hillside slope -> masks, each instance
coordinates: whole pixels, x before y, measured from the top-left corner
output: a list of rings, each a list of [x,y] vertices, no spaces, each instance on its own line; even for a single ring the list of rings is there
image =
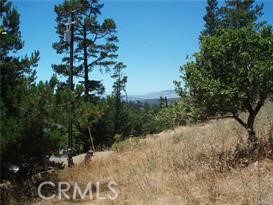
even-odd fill
[[[253,159],[253,153],[249,152],[245,146],[246,142],[246,132],[234,121],[230,119],[216,120],[197,125],[181,127],[155,135],[151,135],[141,139],[134,138],[118,144],[113,147],[114,152],[103,158],[96,158],[88,164],[82,164],[71,169],[66,169],[58,173],[58,180],[62,181],[77,182],[83,186],[90,181],[94,183],[99,181],[103,186],[100,191],[104,195],[108,193],[106,185],[110,180],[116,182],[119,195],[116,200],[100,200],[96,199],[74,200],[63,200],[53,199],[49,201],[41,201],[34,204],[38,205],[55,204],[63,205],[68,204],[114,204],[143,205],[190,204],[194,205],[213,204],[232,204],[236,205],[259,204],[273,204],[273,166],[272,153],[267,155],[260,155]],[[272,135],[273,125],[273,106],[267,105],[259,115],[256,124],[256,130],[261,139],[265,141]]]

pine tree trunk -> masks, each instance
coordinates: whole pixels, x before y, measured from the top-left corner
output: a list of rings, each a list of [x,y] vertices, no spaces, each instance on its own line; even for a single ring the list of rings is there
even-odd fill
[[[86,29],[87,28],[83,27],[84,43],[84,50],[83,48],[84,52],[84,77],[85,93],[85,97],[88,98],[89,94],[89,84],[88,86],[89,82],[88,69],[88,62],[87,47],[86,39],[87,39]]]

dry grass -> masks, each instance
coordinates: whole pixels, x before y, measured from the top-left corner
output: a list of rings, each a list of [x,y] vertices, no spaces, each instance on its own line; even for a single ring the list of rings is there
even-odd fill
[[[71,169],[65,169],[59,173],[59,180],[65,181],[76,182],[83,185],[90,181],[94,182],[99,180],[103,185],[112,180],[118,184],[119,196],[116,200],[112,201],[101,200],[67,201],[60,201],[56,200],[39,202],[38,204],[102,204],[125,205],[156,205],[179,204],[200,205],[211,204],[220,205],[224,204],[241,205],[254,205],[258,204],[269,205],[273,204],[273,160],[265,156],[255,161],[246,158],[245,160],[250,160],[248,163],[242,163],[242,166],[230,166],[227,162],[233,160],[236,147],[239,144],[246,144],[246,132],[234,120],[217,120],[202,124],[191,126],[179,127],[173,130],[169,130],[156,135],[152,135],[142,139],[130,139],[115,146],[115,152],[105,157],[99,158],[86,165],[83,164]],[[260,113],[256,122],[256,129],[259,137],[265,141],[270,136],[272,136],[273,120],[273,106],[268,104]],[[106,189],[102,188],[102,193],[107,193]],[[221,153],[230,153],[227,155],[221,155]]]

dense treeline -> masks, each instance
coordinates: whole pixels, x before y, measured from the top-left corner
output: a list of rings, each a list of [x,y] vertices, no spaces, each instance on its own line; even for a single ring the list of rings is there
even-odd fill
[[[118,41],[116,25],[113,19],[107,19],[101,20],[100,16],[103,5],[99,0],[79,0],[65,1],[61,4],[55,6],[58,41],[53,43],[53,47],[63,58],[62,63],[52,65],[54,74],[50,80],[37,83],[35,68],[40,60],[38,50],[23,59],[15,54],[25,46],[20,34],[20,15],[8,0],[1,0],[0,50],[1,88],[1,169],[2,177],[11,164],[38,163],[46,156],[67,148],[67,140],[69,109],[72,105],[73,127],[73,148],[75,154],[85,152],[93,146],[96,150],[109,147],[114,143],[129,137],[135,137],[158,132],[176,126],[205,120],[211,117],[220,116],[229,116],[235,119],[248,130],[250,142],[258,142],[253,125],[257,114],[267,98],[273,93],[273,52],[272,48],[273,42],[272,27],[263,22],[256,22],[262,14],[262,5],[256,5],[254,1],[246,1],[240,0],[226,1],[225,5],[219,8],[216,0],[208,0],[207,13],[205,17],[205,28],[200,35],[200,49],[187,64],[181,67],[181,77],[183,81],[175,81],[177,93],[181,96],[181,100],[168,105],[162,97],[159,106],[127,101],[126,84],[129,79],[125,74],[126,65],[118,61]],[[65,55],[69,49],[69,45],[64,40],[63,35],[67,29],[66,25],[69,21],[71,11],[75,11],[74,16],[76,23],[75,30],[75,50],[73,58],[77,59],[73,69],[74,84],[72,91],[68,87],[68,81],[59,81],[68,77],[68,66],[69,58]],[[106,97],[102,97],[105,89],[103,83],[92,79],[92,73],[95,69],[99,69],[106,75],[110,74],[114,81],[112,94]],[[239,116],[240,112],[249,112],[248,120],[244,122]]]

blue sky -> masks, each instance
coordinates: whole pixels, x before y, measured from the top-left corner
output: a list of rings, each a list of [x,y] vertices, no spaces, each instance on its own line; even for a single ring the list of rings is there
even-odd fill
[[[118,60],[128,65],[124,73],[128,76],[127,90],[128,94],[134,95],[170,89],[174,89],[173,80],[179,79],[179,67],[186,62],[186,56],[198,51],[198,37],[200,32],[203,28],[203,17],[205,13],[206,1],[196,0],[158,1],[154,0],[148,1],[141,0],[137,1],[131,1],[105,0],[102,12],[102,18],[113,18],[117,25],[119,41],[119,56]],[[61,58],[52,48],[52,43],[57,40],[57,36],[55,32],[55,20],[54,5],[61,3],[63,1],[51,0],[12,0],[21,15],[21,28],[22,36],[25,42],[25,48],[19,53],[23,55],[28,54],[35,50],[40,50],[40,60],[37,68],[38,80],[48,80],[53,74],[51,64],[59,63]],[[103,80],[108,95],[111,91],[113,81],[107,73],[101,74],[98,70],[90,74],[90,78],[99,80]],[[273,1],[257,1],[265,3],[263,19],[273,25]]]

